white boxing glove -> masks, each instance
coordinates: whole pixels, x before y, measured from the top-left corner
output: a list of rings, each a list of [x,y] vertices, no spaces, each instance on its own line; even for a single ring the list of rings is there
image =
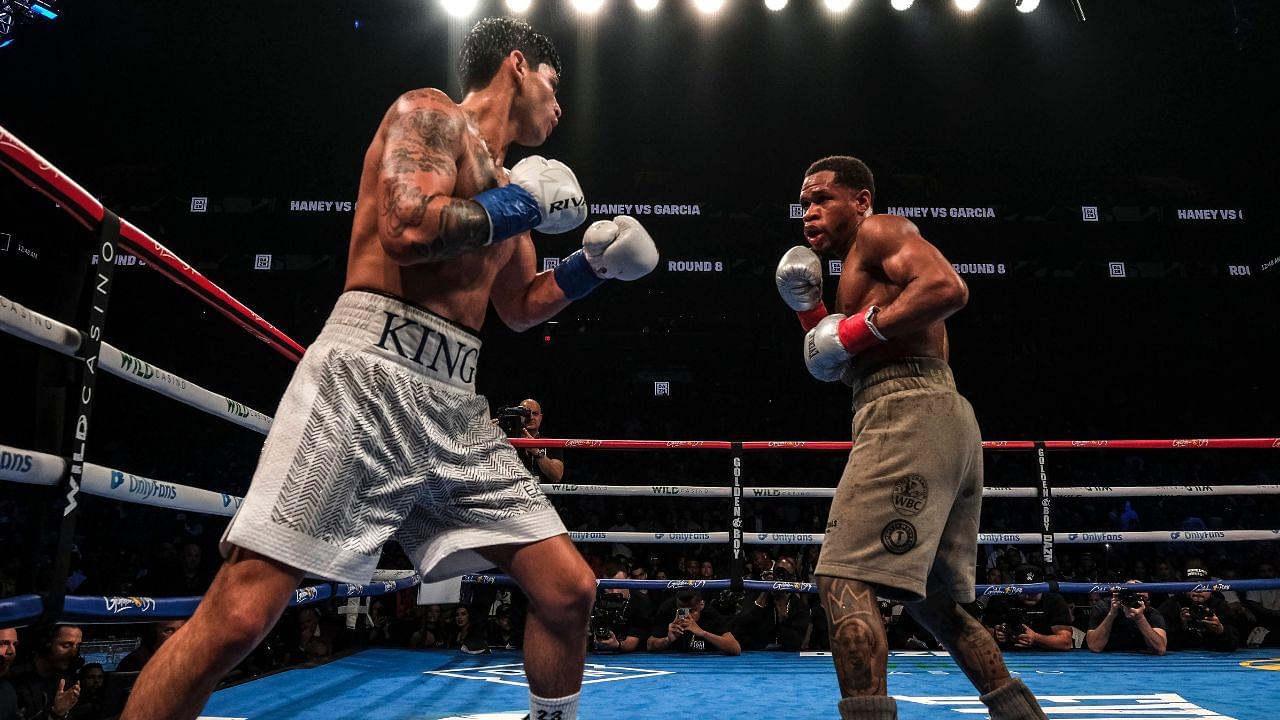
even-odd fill
[[[817,254],[810,248],[803,246],[796,246],[787,251],[779,262],[775,275],[776,285],[783,300],[791,309],[799,313],[810,311],[822,304],[822,295],[823,283],[821,262]]]
[[[842,343],[839,334],[840,323],[847,317],[839,313],[828,315],[818,322],[806,335],[804,346],[805,361],[809,371],[815,378],[827,382],[834,382],[840,380],[850,366],[851,356]]]
[[[656,267],[659,257],[654,241],[638,221],[631,216],[621,215],[611,220],[598,221],[589,226],[583,237],[583,252],[592,269],[598,277],[628,281],[644,276]]]
[[[583,191],[574,173],[562,162],[535,155],[522,159],[509,172],[509,181],[530,193],[538,204],[540,220],[532,226],[540,232],[553,234],[566,232],[579,226],[587,217],[588,208]]]

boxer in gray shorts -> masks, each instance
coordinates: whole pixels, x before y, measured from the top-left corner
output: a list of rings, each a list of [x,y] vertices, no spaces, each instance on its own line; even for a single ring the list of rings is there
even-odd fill
[[[813,163],[805,174],[800,195],[807,246],[794,247],[781,258],[776,277],[779,291],[807,332],[802,352],[809,372],[822,381],[842,381],[853,388],[853,448],[833,502],[817,572],[820,598],[828,618],[830,642],[842,696],[838,708],[843,720],[894,720],[897,716],[896,702],[887,693],[887,642],[876,595],[903,600],[908,611],[943,643],[978,690],[993,720],[1044,720],[1037,701],[1021,680],[1011,678],[992,636],[958,604],[973,601],[977,535],[982,491],[982,449],[972,407],[957,393],[949,366],[945,319],[968,303],[968,288],[945,257],[904,217],[873,214],[874,180],[870,169],[856,157],[832,156]],[[822,298],[822,266],[819,253],[843,260],[836,300],[837,313],[827,314]]]
[[[979,430],[969,403],[958,393],[946,362],[925,356],[893,359],[867,372],[855,374],[853,446],[830,511],[817,575],[856,579],[875,585],[879,596],[906,602],[919,601],[936,592],[947,592],[957,603],[974,601],[976,543],[982,498],[982,456]]]

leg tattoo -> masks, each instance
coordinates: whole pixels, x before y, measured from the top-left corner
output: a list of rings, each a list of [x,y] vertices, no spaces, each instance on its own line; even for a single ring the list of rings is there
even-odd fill
[[[874,589],[864,583],[839,578],[819,577],[818,582],[822,600],[828,619],[829,639],[841,691],[843,697],[878,695],[886,695],[887,641]]]
[[[966,611],[948,597],[932,598],[907,606],[909,612],[943,644],[980,693],[988,693],[1008,683],[1011,679],[999,648],[987,630]]]

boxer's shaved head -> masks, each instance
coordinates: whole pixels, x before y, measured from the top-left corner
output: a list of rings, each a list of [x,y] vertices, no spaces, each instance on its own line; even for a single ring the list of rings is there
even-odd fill
[[[871,195],[874,203],[875,189],[874,177],[869,167],[860,159],[850,156],[830,156],[821,159],[811,164],[805,173],[806,177],[825,171],[832,171],[836,183],[854,190],[867,190]]]

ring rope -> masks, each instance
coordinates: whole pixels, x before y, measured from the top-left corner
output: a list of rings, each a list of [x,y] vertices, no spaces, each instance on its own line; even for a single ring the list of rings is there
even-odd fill
[[[91,463],[85,462],[80,490],[85,493],[131,503],[213,515],[232,516],[243,501],[240,497],[179,484],[160,481]],[[27,484],[51,486],[57,484],[66,468],[66,460],[55,455],[0,445],[0,479]]]
[[[90,494],[133,503],[231,517],[243,499],[237,496],[138,476],[128,472],[87,462],[82,490]],[[1111,487],[1063,488],[1054,492],[1059,497],[1105,496],[1109,497],[1280,494],[1280,485],[1230,486]],[[0,480],[39,485],[55,485],[65,470],[65,459],[51,454],[0,445]],[[1055,533],[1055,543],[1179,541],[1174,535],[1202,534],[1207,541],[1277,539],[1277,530],[1236,530],[1228,531],[1175,531]],[[731,489],[700,486],[639,486],[569,485],[558,483],[542,485],[548,495],[591,495],[681,497],[728,497]],[[728,533],[571,532],[576,542],[626,542],[649,543],[728,542]],[[769,498],[792,497],[832,497],[834,489],[812,488],[748,488],[752,497]],[[1034,544],[1040,541],[1041,533],[980,533],[980,544]],[[743,538],[747,544],[806,544],[822,534],[796,533],[754,533],[776,539]],[[1034,497],[1034,488],[984,488],[984,497]]]
[[[1129,584],[1065,582],[974,586],[978,595],[985,596],[1057,592],[1064,594],[1106,594],[1121,589],[1156,593],[1250,591],[1280,588],[1280,578],[1267,579],[1213,580],[1206,582],[1144,582]],[[199,604],[201,597],[150,598],[141,597],[67,596],[65,619],[103,623],[149,621],[189,617]],[[290,599],[289,606],[309,605],[331,598],[371,597],[405,590],[421,583],[418,575],[412,574],[398,580],[366,584],[319,584],[298,589]],[[722,590],[731,588],[731,580],[661,580],[597,579],[597,587],[605,589],[655,590]],[[0,599],[0,625],[9,626],[19,625],[40,615],[43,602],[37,594]],[[815,583],[743,580],[743,588],[751,591],[817,593]],[[506,575],[470,574],[462,577],[464,583],[472,584],[514,586],[515,582]]]
[[[1280,437],[1254,438],[1162,439],[1140,440],[1052,440],[1043,442],[1045,449],[1280,449]],[[676,450],[680,449],[733,450],[736,443],[721,441],[560,439],[542,438],[510,438],[511,445],[518,448],[568,448],[614,450]],[[752,441],[739,443],[742,450],[768,451],[848,451],[853,447],[850,441],[833,442],[819,441]],[[982,441],[982,447],[987,450],[1034,450],[1036,445],[1035,441]]]
[[[120,222],[120,243],[123,248],[145,260],[149,266],[184,288],[289,359],[298,362],[305,351],[303,347],[225,291],[146,233],[121,217]],[[29,185],[51,199],[88,229],[95,230],[102,221],[105,211],[104,205],[68,176],[0,125],[0,164]]]
[[[140,596],[123,597],[111,596],[66,596],[62,619],[84,622],[131,622],[141,618],[148,621],[186,618],[192,615],[202,598],[198,596],[155,598]],[[314,604],[332,598],[374,597],[402,591],[420,584],[421,576],[407,570],[402,578],[366,584],[334,583],[320,583],[295,590],[288,604],[292,607]],[[0,599],[0,626],[13,626],[40,616],[43,609],[42,597],[31,594]]]
[[[1263,495],[1280,494],[1280,485],[1208,485],[1202,486],[1110,486],[1053,488],[1054,498],[1115,497],[1153,497]],[[722,487],[670,485],[620,486],[591,484],[541,483],[542,490],[548,495],[617,496],[646,497],[688,497],[727,498],[731,496],[731,489]],[[808,487],[765,487],[744,487],[743,497],[750,499],[808,498],[834,498],[836,488]],[[1003,486],[984,487],[983,497],[1018,498],[1036,498],[1036,488],[1019,488]]]
[[[1067,594],[1109,593],[1120,589],[1160,593],[1207,591],[1213,592],[1263,590],[1280,588],[1280,578],[1269,579],[1215,580],[1204,582],[1142,582],[1130,584],[1073,582],[1050,583],[1046,582],[1002,585],[975,585],[977,593],[984,596],[1056,592]],[[731,581],[726,579],[700,580],[663,580],[599,579],[596,586],[607,589],[654,590],[677,590],[681,589],[710,590],[729,589]],[[806,582],[779,582],[747,579],[743,581],[743,588],[749,590],[817,593],[817,584]],[[516,585],[515,581],[508,576],[499,574],[469,574],[462,577],[464,583],[491,585]]]
[[[272,418],[237,401],[209,390],[134,356],[124,352],[103,341],[100,347],[98,367],[113,375],[202,411],[263,434],[269,432]],[[82,341],[82,334],[73,327],[31,310],[18,303],[0,295],[0,330],[12,335],[73,358]]]
[[[1096,532],[1053,532],[1054,543],[1069,544],[1180,542],[1184,543],[1215,542],[1268,541],[1280,540],[1280,529],[1261,529],[1257,530],[1195,530]],[[729,532],[593,532],[583,531],[568,533],[574,542],[589,543],[631,543],[654,544],[704,543],[728,543]],[[749,545],[822,545],[825,533],[763,532],[743,532],[743,543]],[[1040,545],[1044,536],[1040,532],[1016,533],[978,533],[978,545]]]

